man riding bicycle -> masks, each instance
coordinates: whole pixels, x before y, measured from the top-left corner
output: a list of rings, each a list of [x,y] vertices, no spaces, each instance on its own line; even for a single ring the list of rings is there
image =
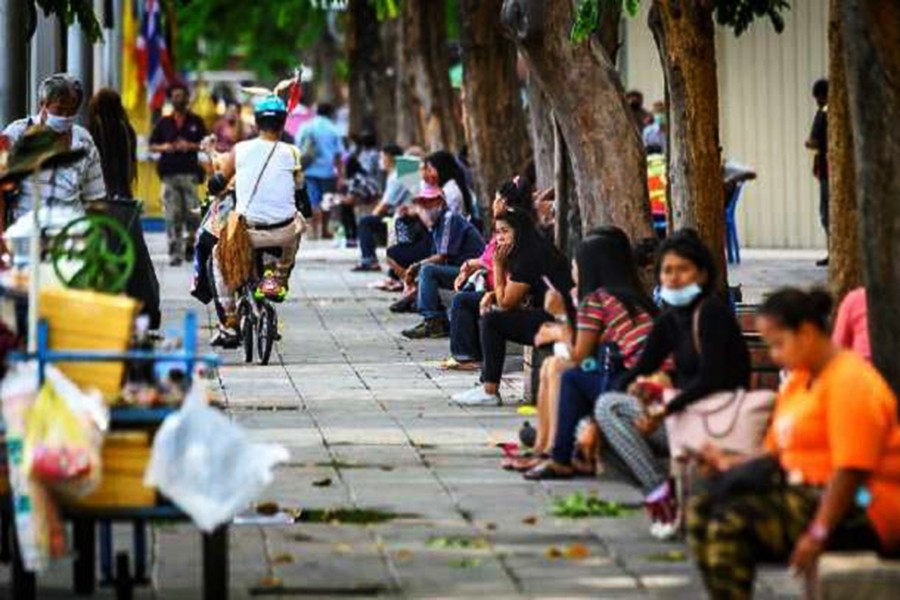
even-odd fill
[[[288,281],[303,234],[307,226],[303,215],[298,211],[296,198],[303,185],[300,151],[294,146],[281,140],[287,115],[285,103],[275,95],[269,95],[257,103],[254,114],[259,136],[254,139],[238,143],[230,153],[216,157],[222,176],[233,185],[235,196],[235,210],[245,217],[250,241],[254,250],[271,249],[276,258],[273,265],[267,265],[257,291],[270,300],[282,301],[286,294]],[[237,347],[240,342],[234,290],[225,284],[217,252],[213,252],[213,269],[217,294],[221,307],[219,329],[212,341],[213,346]]]

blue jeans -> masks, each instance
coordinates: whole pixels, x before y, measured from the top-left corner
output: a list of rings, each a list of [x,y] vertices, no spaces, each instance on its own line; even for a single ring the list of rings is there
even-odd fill
[[[480,302],[486,292],[458,292],[453,297],[450,310],[450,347],[452,356],[459,361],[480,361],[482,356],[479,335]]]
[[[441,306],[439,289],[452,289],[455,280],[459,272],[458,266],[428,264],[421,267],[418,278],[418,291],[417,308],[419,313],[426,319],[445,317],[445,309]]]
[[[605,390],[607,383],[607,376],[602,371],[583,371],[579,366],[566,371],[562,376],[557,414],[557,424],[555,440],[553,444],[552,457],[555,463],[566,465],[571,464],[572,457],[574,450],[574,440],[578,424],[583,418],[592,414],[598,398]]]
[[[376,242],[377,236],[384,236],[387,232],[387,228],[381,217],[373,215],[368,215],[363,217],[359,220],[358,233],[358,238],[361,255],[361,263],[364,265],[372,265],[378,262],[376,251],[377,244]]]

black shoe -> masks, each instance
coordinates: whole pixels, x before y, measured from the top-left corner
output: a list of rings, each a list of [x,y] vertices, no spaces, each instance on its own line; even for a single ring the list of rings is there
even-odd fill
[[[239,347],[241,343],[241,338],[237,331],[232,329],[219,326],[216,332],[213,336],[210,342],[211,346],[216,347],[220,347],[224,349],[235,349]]]
[[[409,339],[437,339],[449,337],[449,325],[446,319],[437,318],[423,320],[419,325],[403,331],[402,335]]]
[[[185,262],[192,263],[194,256],[194,250],[193,243],[186,248],[184,254],[184,258]]]
[[[181,257],[179,256],[171,256],[169,260],[169,265],[175,267],[179,266],[181,265],[183,261]]]
[[[819,267],[827,267],[829,264],[829,257],[825,257],[825,258],[820,260],[816,262],[816,266]]]
[[[402,298],[392,304],[389,308],[390,311],[394,313],[411,313],[416,312],[416,303],[417,297],[414,293],[410,295]]]

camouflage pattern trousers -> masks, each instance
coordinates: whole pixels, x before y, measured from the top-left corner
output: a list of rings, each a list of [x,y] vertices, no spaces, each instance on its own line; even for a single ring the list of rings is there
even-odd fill
[[[757,563],[786,563],[796,543],[814,519],[823,493],[822,489],[808,486],[787,486],[738,495],[714,502],[708,494],[700,494],[691,499],[687,506],[687,532],[690,547],[711,598],[727,600],[748,599],[752,596]],[[864,511],[854,505],[838,529],[831,537],[828,548],[835,550],[878,550],[879,542]]]

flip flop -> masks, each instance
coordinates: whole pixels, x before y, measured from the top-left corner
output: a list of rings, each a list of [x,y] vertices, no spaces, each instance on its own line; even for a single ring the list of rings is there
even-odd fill
[[[568,480],[574,477],[574,472],[565,473],[557,470],[554,464],[550,461],[546,461],[523,473],[523,477],[527,480],[533,481],[544,480]]]
[[[501,468],[508,471],[523,472],[523,473],[532,469],[544,462],[547,458],[544,456],[536,456],[522,456],[514,458],[508,458],[503,460],[501,464]]]
[[[481,367],[481,363],[477,361],[459,361],[456,359],[451,357],[443,361],[439,367],[443,370],[449,370],[465,372],[478,371]]]

